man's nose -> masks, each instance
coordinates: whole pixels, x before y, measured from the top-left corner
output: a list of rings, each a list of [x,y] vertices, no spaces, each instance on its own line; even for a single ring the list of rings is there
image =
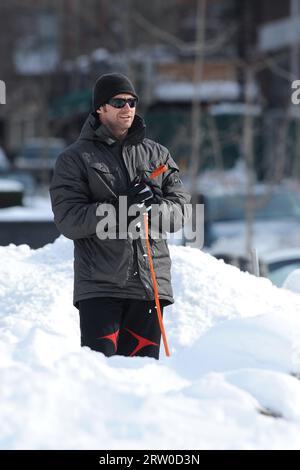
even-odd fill
[[[128,102],[127,101],[124,107],[124,108],[131,109]]]

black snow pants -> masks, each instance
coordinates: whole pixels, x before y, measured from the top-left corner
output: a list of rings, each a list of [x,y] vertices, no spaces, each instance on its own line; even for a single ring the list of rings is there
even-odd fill
[[[81,338],[81,346],[87,346],[95,351],[99,351],[108,356],[116,355],[131,356],[148,356],[159,360],[159,353],[161,334],[156,309],[155,302],[136,299],[126,299],[102,297],[89,298],[79,301],[79,307]],[[164,305],[162,300],[161,305],[162,314]]]

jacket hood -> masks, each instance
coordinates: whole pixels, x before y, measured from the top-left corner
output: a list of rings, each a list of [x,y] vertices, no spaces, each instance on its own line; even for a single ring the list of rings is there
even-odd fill
[[[102,125],[98,118],[97,114],[92,112],[88,116],[82,128],[79,136],[79,140],[85,140],[104,141],[108,143],[111,138],[104,132],[103,133],[99,132],[99,127]],[[139,143],[144,139],[145,135],[145,128],[146,128],[144,120],[139,115],[135,115],[134,120],[130,128],[126,137],[123,141],[125,145],[128,144],[135,145]]]

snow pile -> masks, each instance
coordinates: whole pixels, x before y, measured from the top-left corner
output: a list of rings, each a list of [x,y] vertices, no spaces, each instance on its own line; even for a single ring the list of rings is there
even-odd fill
[[[31,196],[24,197],[24,206],[16,206],[5,208],[1,208],[0,215],[0,222],[32,221],[47,222],[53,221],[53,213],[51,208],[50,197],[40,196],[35,194],[34,197],[29,197]],[[0,188],[1,191],[1,185]]]
[[[296,269],[290,273],[282,286],[286,289],[288,289],[299,294],[300,294],[300,269]]]
[[[6,191],[13,192],[19,192],[23,190],[23,185],[19,182],[12,179],[10,179],[0,178],[0,192],[8,192]]]
[[[0,332],[1,395],[0,408],[0,447],[6,449],[277,449],[296,449],[300,447],[300,382],[297,377],[300,371],[300,295],[276,288],[266,279],[258,279],[195,249],[172,246],[174,292],[176,297],[175,305],[166,309],[165,325],[172,356],[166,359],[162,345],[160,362],[147,358],[106,357],[87,348],[80,348],[78,311],[72,306],[73,244],[62,236],[55,242],[35,251],[24,245],[0,247]]]

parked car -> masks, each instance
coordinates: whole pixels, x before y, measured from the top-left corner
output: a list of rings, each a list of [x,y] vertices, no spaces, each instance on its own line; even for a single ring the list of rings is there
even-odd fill
[[[0,209],[14,206],[18,206],[22,205],[24,189],[21,183],[12,179],[4,178],[0,178]]]
[[[10,164],[7,156],[3,149],[0,146],[0,172],[8,170],[10,168]]]
[[[9,162],[1,159],[1,151],[0,154],[0,177],[1,181],[11,181],[19,183],[19,186],[22,186],[22,194],[32,196],[36,190],[36,184],[35,180],[32,175],[21,170],[14,169],[10,166]],[[3,183],[2,186],[3,188]]]
[[[278,187],[271,192],[270,188],[263,186],[256,189],[256,200],[258,206],[254,213],[253,232],[253,247],[257,249],[258,255],[269,253],[286,248],[300,247],[300,192]],[[209,218],[213,240],[215,240],[209,250],[212,253],[224,253],[245,256],[245,246],[246,228],[245,215],[246,195],[241,193],[208,197],[206,201],[207,206],[206,213]]]
[[[300,246],[299,248],[289,249],[285,249],[266,255],[263,257],[265,269],[266,269],[265,276],[269,278],[272,282],[274,284],[279,287],[282,287],[290,273],[297,269],[300,269]]]
[[[15,206],[19,206],[23,204],[24,187],[23,183],[14,177],[9,160],[4,150],[0,146],[0,209]]]
[[[289,273],[300,266],[300,192],[279,186],[273,190],[263,185],[256,188],[256,200],[258,206],[254,213],[253,230],[253,248],[257,251],[260,276],[267,276],[277,286],[282,286]],[[252,272],[252,263],[246,251],[245,241],[246,233],[245,213],[246,195],[238,193],[206,197],[206,213],[210,221],[211,237],[214,241],[207,250],[216,257],[238,267],[242,270]]]

